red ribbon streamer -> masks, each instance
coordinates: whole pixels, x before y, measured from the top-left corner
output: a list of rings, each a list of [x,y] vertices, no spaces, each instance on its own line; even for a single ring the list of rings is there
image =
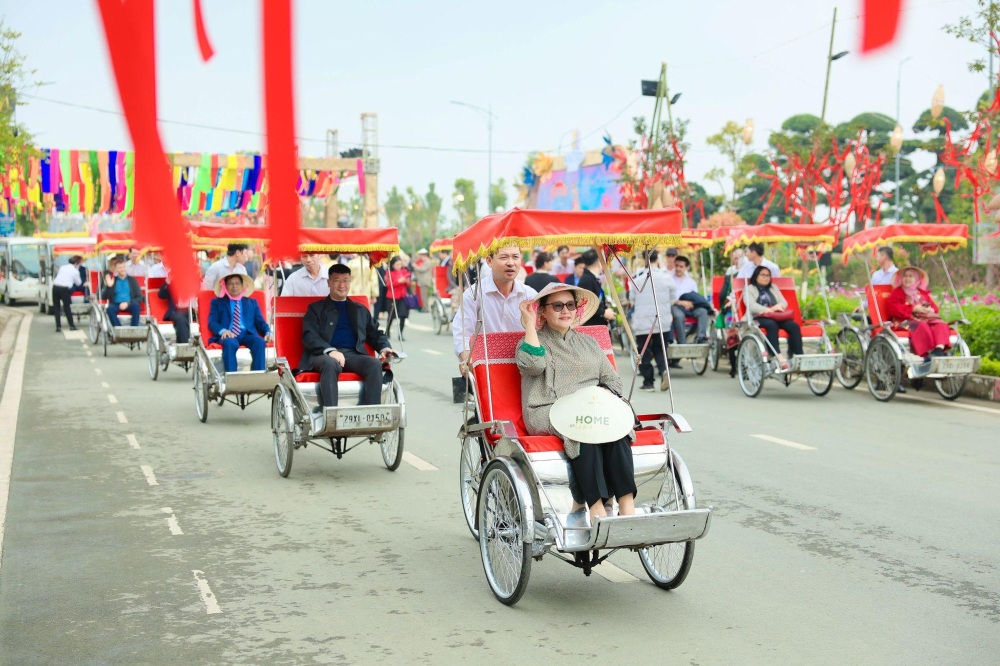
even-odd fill
[[[209,40],[205,26],[202,7],[201,0],[193,0],[193,7],[195,19],[195,26],[199,49],[203,61],[208,62],[214,54],[214,51]]]
[[[864,0],[864,23],[862,33],[862,52],[866,53],[890,44],[895,39],[903,0]]]
[[[292,21],[291,0],[263,0],[263,56],[269,190],[268,195],[269,206],[267,216],[273,241],[270,247],[275,259],[291,258],[298,255],[297,237],[300,224],[300,205],[296,191],[298,176],[294,128],[294,112],[292,46]]]
[[[171,280],[180,297],[193,297],[199,285],[199,276],[185,222],[173,191],[171,175],[156,123],[156,100],[154,26],[153,0],[97,0],[119,94],[136,155],[134,230],[138,242],[160,246],[167,262],[172,267]]]

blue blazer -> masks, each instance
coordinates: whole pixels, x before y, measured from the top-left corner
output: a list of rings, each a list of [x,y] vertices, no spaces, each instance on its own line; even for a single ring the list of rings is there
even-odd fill
[[[213,336],[208,342],[212,343],[217,342],[221,339],[221,333],[229,329],[232,324],[232,319],[228,297],[218,297],[211,300],[208,326]],[[241,318],[247,330],[264,337],[270,333],[269,327],[261,312],[256,300],[244,296],[241,300]]]

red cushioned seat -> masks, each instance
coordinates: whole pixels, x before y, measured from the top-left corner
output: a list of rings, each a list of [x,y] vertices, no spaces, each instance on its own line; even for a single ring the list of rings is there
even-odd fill
[[[525,436],[518,438],[525,450],[530,453],[553,452],[563,451],[563,444],[561,438],[549,435],[547,436]],[[636,439],[631,446],[636,447],[641,446],[660,445],[664,443],[663,433],[659,430],[654,428],[636,430]]]
[[[310,372],[302,372],[295,376],[296,383],[318,383],[320,380],[320,373]],[[344,372],[339,375],[339,381],[362,381],[362,377],[356,373]]]

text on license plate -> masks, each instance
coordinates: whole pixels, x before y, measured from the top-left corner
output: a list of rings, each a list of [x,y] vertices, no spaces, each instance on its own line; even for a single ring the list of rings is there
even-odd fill
[[[347,411],[339,411],[337,415],[337,427],[345,429],[356,429],[381,426],[390,425],[392,421],[392,410],[388,408],[381,408],[380,407],[365,409],[355,409]]]
[[[832,365],[829,358],[802,358],[799,368],[802,371],[830,370]]]
[[[949,359],[943,358],[938,361],[938,368],[940,372],[959,373],[971,373],[974,361],[970,358],[963,358]]]

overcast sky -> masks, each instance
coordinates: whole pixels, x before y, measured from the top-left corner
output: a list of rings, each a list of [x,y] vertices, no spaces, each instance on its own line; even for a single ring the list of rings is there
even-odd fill
[[[638,98],[641,78],[656,79],[661,61],[667,61],[670,91],[684,93],[675,112],[690,121],[689,179],[698,180],[722,159],[703,141],[727,120],[756,120],[755,147],[765,147],[767,132],[793,113],[820,113],[833,7],[839,5],[834,51],[850,50],[852,54],[834,63],[826,118],[837,123],[869,110],[895,116],[897,67],[903,57],[902,116],[907,132],[939,83],[946,85],[947,105],[966,110],[987,86],[986,77],[969,74],[965,66],[978,50],[944,33],[941,26],[973,11],[973,0],[905,0],[900,37],[893,47],[868,58],[859,55],[861,0],[835,3],[829,0],[542,2],[344,2],[301,0],[295,4],[297,131],[301,155],[323,155],[326,129],[339,129],[342,150],[361,142],[361,112],[378,113],[381,165],[380,196],[392,185],[423,190],[430,181],[448,196],[457,177],[473,178],[481,194],[487,177],[486,120],[471,110],[450,104],[451,99],[494,108],[493,177],[511,181],[518,175],[528,150],[567,150],[571,131],[580,130],[583,149],[598,148],[605,128],[616,142],[628,141],[632,116],[651,114],[653,98]],[[198,54],[190,0],[159,0],[157,17],[159,110],[161,119],[237,130],[201,129],[165,121],[161,126],[167,150],[194,152],[260,150],[263,129],[258,0],[201,0],[216,56],[204,65]],[[24,34],[19,46],[45,86],[29,92],[49,99],[118,112],[119,106],[95,2],[83,0],[42,1],[0,0],[6,23]],[[18,112],[44,147],[91,149],[132,148],[121,116],[34,99]]]

